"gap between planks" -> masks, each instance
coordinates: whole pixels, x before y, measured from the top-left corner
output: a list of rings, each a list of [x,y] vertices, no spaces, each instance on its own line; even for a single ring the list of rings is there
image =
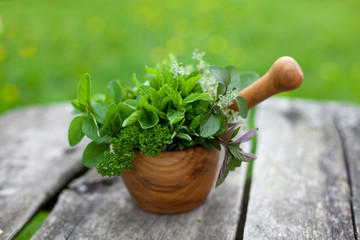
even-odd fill
[[[254,162],[250,162],[246,167],[247,167],[246,171],[246,175],[240,208],[240,216],[237,228],[236,235],[236,240],[243,240],[244,234],[245,225],[249,200],[250,194],[251,185],[253,168],[254,168]],[[249,118],[249,127],[250,129],[255,128],[256,114],[256,107],[255,107],[250,111]],[[251,141],[251,153],[256,154],[257,142],[257,135],[255,135]]]
[[[351,215],[352,222],[354,234],[354,239],[356,240],[358,239],[356,225],[355,215],[353,203],[353,187],[351,177],[350,169],[349,164],[349,160],[345,144],[345,139],[344,135],[341,130],[339,124],[335,118],[334,120],[334,125],[341,143],[341,151],[342,149],[344,163],[347,175],[347,181],[349,185],[349,193],[350,195],[349,200]]]

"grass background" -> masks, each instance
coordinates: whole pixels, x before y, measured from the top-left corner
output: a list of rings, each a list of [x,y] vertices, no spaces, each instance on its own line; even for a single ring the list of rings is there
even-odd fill
[[[8,109],[25,105],[63,101],[67,101],[76,97],[76,87],[82,74],[88,72],[92,75],[93,93],[103,92],[108,81],[118,79],[125,84],[131,84],[131,73],[136,72],[139,80],[144,72],[144,65],[152,65],[163,60],[169,52],[174,53],[183,64],[196,63],[190,57],[195,47],[206,52],[205,59],[208,63],[223,66],[232,64],[242,70],[253,70],[263,75],[278,57],[286,55],[294,57],[302,67],[305,77],[302,87],[295,91],[282,94],[293,97],[360,102],[360,2],[355,0],[320,0],[316,1],[304,0],[299,1],[279,0],[268,1],[250,0],[246,1],[234,0],[197,0],[171,1],[167,0],[99,1],[42,1],[36,0],[31,2],[9,1],[0,1],[0,114]]]

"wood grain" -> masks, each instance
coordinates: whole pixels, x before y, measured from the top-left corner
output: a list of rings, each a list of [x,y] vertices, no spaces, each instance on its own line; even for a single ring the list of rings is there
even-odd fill
[[[0,229],[2,233],[0,239],[9,239],[13,237],[39,209],[43,205],[63,188],[66,183],[84,169],[80,160],[82,151],[81,146],[74,148],[69,147],[67,141],[67,131],[71,118],[70,112],[71,108],[67,105],[60,104],[43,107],[33,107],[14,111],[1,116],[0,123]]]
[[[136,157],[133,161],[133,170],[130,172],[125,172],[122,177],[131,195],[138,206],[150,212],[168,214],[189,211],[203,204],[213,184],[218,167],[219,151],[213,148],[210,152],[204,148],[199,146],[193,148],[180,151],[163,152],[157,157],[151,157],[136,152]]]
[[[250,109],[264,100],[272,96],[281,92],[293,90],[297,88],[302,84],[303,78],[303,73],[299,65],[293,58],[289,57],[282,57],[277,59],[268,72],[255,82],[239,92],[238,95],[244,97],[248,105],[249,110]],[[229,106],[229,107],[236,111],[238,110],[237,104],[235,102]]]
[[[334,122],[334,112],[342,110],[342,106],[329,103],[323,104],[306,101],[296,101],[272,100],[259,105],[256,124],[259,128],[257,151],[258,158],[255,162],[244,234],[244,239],[354,239],[353,223],[351,215],[350,192],[342,147],[342,143]]]
[[[343,145],[344,157],[346,162],[348,173],[348,180],[351,187],[351,195],[350,201],[352,205],[352,209],[354,230],[356,233],[356,239],[360,240],[360,112],[358,106],[341,106],[341,111],[335,111],[335,123],[338,129]]]
[[[206,239],[235,239],[237,225],[240,216],[241,202],[246,172],[246,164],[234,172],[229,173],[228,179],[220,187],[211,191],[205,203],[199,207],[189,212],[168,215],[150,213],[137,207],[126,188],[121,178],[103,178],[93,170],[89,171],[86,175],[73,182],[68,189],[63,191],[55,207],[42,226],[32,239],[118,239],[156,239],[163,240],[167,239],[178,240],[187,239],[191,240]]]

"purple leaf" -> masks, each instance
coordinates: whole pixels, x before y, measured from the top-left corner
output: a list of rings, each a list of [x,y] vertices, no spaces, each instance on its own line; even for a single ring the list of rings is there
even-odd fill
[[[241,151],[242,155],[242,159],[241,160],[245,162],[249,162],[254,160],[256,159],[256,155],[251,153],[248,153]]]
[[[249,162],[255,160],[257,156],[251,153],[247,153],[238,148],[233,146],[229,146],[229,148],[228,148],[230,152],[233,156],[235,158],[245,162]]]
[[[216,183],[216,187],[218,187],[225,179],[229,171],[228,169],[227,171],[227,166],[229,162],[229,157],[230,157],[226,152],[225,155],[222,165],[220,169]]]
[[[255,134],[257,130],[257,128],[255,128],[250,130],[240,137],[239,138],[235,138],[234,141],[231,142],[231,144],[235,143],[246,142],[252,139],[252,138]]]
[[[241,123],[242,122],[239,122],[237,123],[233,126],[225,133],[220,137],[226,144],[230,139],[234,131]]]

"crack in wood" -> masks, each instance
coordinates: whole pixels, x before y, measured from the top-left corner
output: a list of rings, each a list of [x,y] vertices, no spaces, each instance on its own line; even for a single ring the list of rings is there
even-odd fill
[[[354,235],[354,239],[357,240],[358,238],[357,234],[356,225],[355,215],[353,203],[353,187],[350,172],[349,160],[345,142],[345,137],[342,132],[338,122],[335,118],[334,120],[334,124],[341,143],[341,148],[343,155],[344,162],[346,170],[347,176],[347,181],[349,185],[349,193],[350,195],[349,200],[351,215],[352,222]]]
[[[245,184],[244,190],[243,192],[243,196],[240,208],[241,208],[240,215],[239,223],[237,228],[236,235],[236,240],[243,240],[244,231],[245,227],[246,218],[250,192],[251,184],[251,178],[247,178]]]
[[[251,162],[247,165],[245,182],[241,201],[240,210],[240,215],[235,237],[236,240],[243,240],[245,227],[247,212],[249,201],[250,192],[252,179],[253,166],[254,162]],[[255,127],[256,113],[256,107],[254,107],[250,113],[249,118],[249,125],[250,129]],[[255,135],[253,139],[251,141],[251,153],[252,153],[256,154],[257,144],[257,136]]]

